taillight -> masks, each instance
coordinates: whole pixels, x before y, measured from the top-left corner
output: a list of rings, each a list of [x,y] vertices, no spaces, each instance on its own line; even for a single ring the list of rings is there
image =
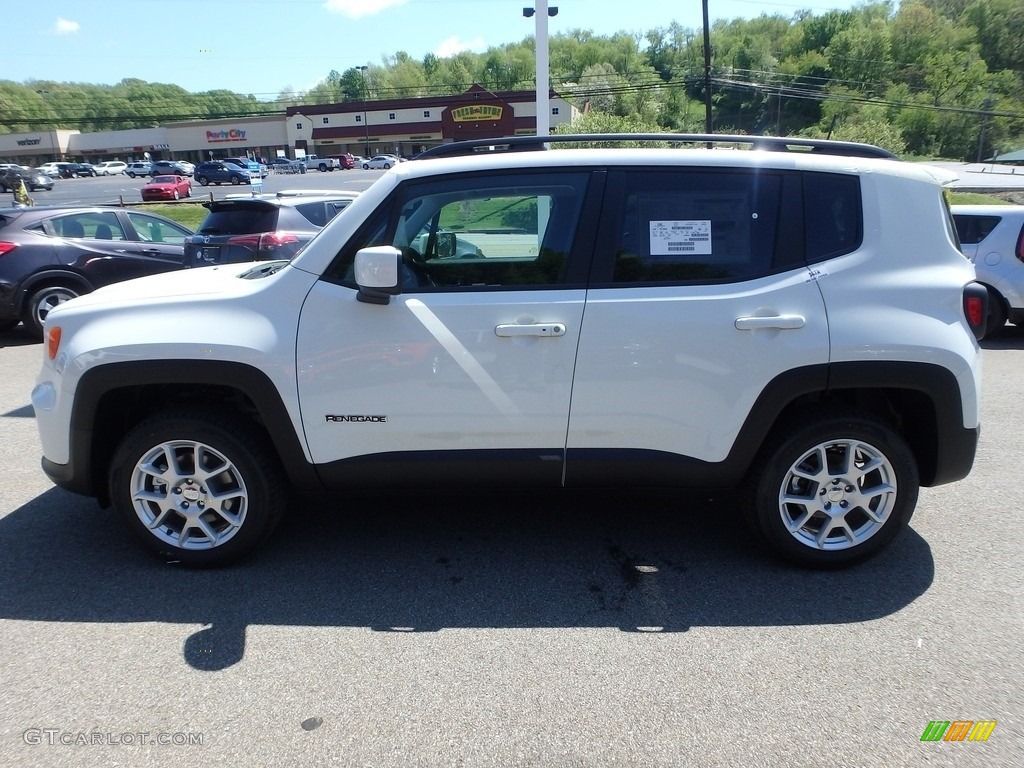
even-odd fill
[[[259,234],[252,234],[250,235],[246,235],[232,236],[226,241],[228,245],[234,245],[252,248],[258,248],[259,246],[261,235]]]
[[[976,339],[980,340],[984,337],[986,329],[987,315],[989,296],[987,289],[979,283],[970,283],[964,288],[963,297],[963,307],[965,318]]]
[[[298,238],[294,233],[280,232],[272,232],[261,235],[261,248],[269,249],[299,242]]]
[[[18,244],[4,241],[0,241],[0,257],[12,251],[16,248]]]
[[[254,234],[233,236],[227,240],[227,245],[238,245],[259,251],[272,250],[284,245],[300,242],[295,234],[284,232],[268,232]]]

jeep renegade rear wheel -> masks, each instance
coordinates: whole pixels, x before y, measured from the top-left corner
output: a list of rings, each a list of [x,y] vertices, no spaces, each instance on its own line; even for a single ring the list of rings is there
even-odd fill
[[[109,480],[112,505],[129,529],[149,548],[169,560],[195,567],[218,567],[234,562],[259,545],[273,531],[285,508],[284,480],[278,461],[265,436],[241,418],[220,415],[213,410],[171,410],[147,419],[126,435],[112,460]]]
[[[884,423],[868,415],[852,412],[810,417],[792,424],[774,440],[766,445],[753,471],[748,501],[750,522],[778,554],[800,565],[821,568],[840,567],[854,564],[880,551],[907,526],[918,498],[919,478],[915,461],[903,438]]]

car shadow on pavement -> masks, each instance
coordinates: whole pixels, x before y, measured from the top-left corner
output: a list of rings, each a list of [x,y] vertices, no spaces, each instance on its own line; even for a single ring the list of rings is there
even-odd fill
[[[15,328],[0,332],[0,348],[17,347],[35,344],[40,344],[41,340],[36,336],[23,324],[19,324]]]
[[[1008,349],[1017,350],[1024,349],[1024,326],[1007,325],[997,333],[990,336],[981,342],[982,347],[988,349]]]
[[[204,625],[183,646],[183,660],[196,670],[224,669],[243,659],[247,625],[366,627],[383,632],[426,632],[452,628],[614,628],[633,633],[680,633],[696,626],[771,626],[862,622],[893,614],[922,595],[933,581],[934,565],[929,545],[911,528],[876,559],[843,571],[807,571],[779,563],[760,550],[738,523],[734,498],[710,498],[666,492],[425,493],[363,494],[297,501],[269,545],[239,565],[221,570],[191,570],[156,560],[137,547],[110,511],[55,487],[0,520],[0,619],[65,622],[162,622]]]

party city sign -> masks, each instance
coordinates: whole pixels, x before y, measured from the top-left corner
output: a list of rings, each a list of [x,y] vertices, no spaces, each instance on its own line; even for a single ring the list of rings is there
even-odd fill
[[[210,131],[206,131],[206,138],[208,143],[238,142],[245,141],[246,131],[241,129],[228,129],[230,130]]]

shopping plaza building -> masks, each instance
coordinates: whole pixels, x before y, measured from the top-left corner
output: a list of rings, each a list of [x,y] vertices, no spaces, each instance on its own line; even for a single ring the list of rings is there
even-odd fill
[[[151,128],[83,133],[76,130],[54,129],[15,134],[0,134],[0,162],[34,166],[50,161],[100,162],[106,160],[182,159],[196,163],[221,157],[244,156],[266,158],[308,155],[330,156],[348,153],[369,157],[382,152],[410,157],[427,148],[457,140],[536,134],[537,103],[534,91],[492,92],[476,84],[462,94],[434,97],[295,106],[275,116],[177,122]],[[548,101],[551,128],[571,121],[578,110],[552,91]]]

